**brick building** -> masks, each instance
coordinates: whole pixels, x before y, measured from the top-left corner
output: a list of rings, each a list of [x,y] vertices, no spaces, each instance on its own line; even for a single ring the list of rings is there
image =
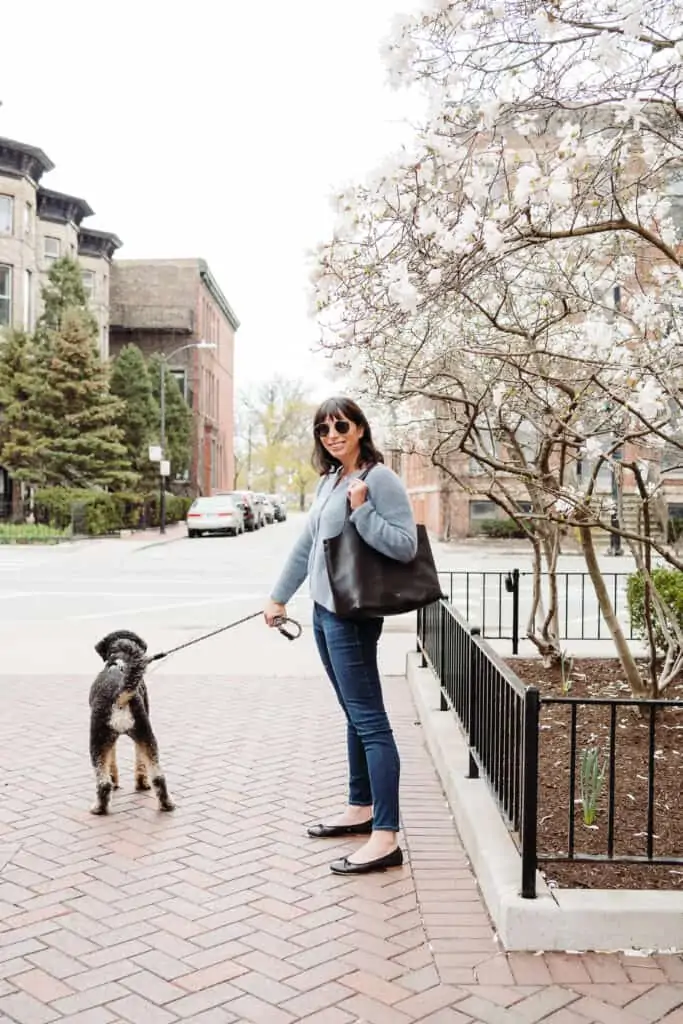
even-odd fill
[[[401,475],[408,491],[417,521],[423,523],[439,539],[460,539],[480,533],[482,521],[505,518],[505,514],[496,503],[478,489],[483,478],[476,465],[463,455],[451,459],[452,469],[460,483],[432,464],[427,456],[413,452],[394,457],[394,467]],[[662,483],[661,494],[662,517],[683,521],[683,467],[680,453],[677,449],[663,452],[661,468]],[[630,475],[625,472],[622,487],[622,504],[625,527],[636,529],[639,502],[635,493],[635,484]],[[531,510],[525,486],[511,474],[505,480],[507,491],[516,501],[521,510]],[[610,467],[604,465],[598,476],[596,495],[611,501],[614,484]],[[631,459],[634,454],[628,447],[624,457]]]
[[[234,418],[234,343],[239,321],[203,259],[180,260],[118,260],[113,264],[109,314],[111,355],[115,356],[125,344],[134,343],[146,354],[163,353],[169,358],[169,364],[193,413],[193,450],[188,488],[192,494],[209,494],[215,489],[231,488],[234,484],[233,422]],[[184,348],[201,342],[216,345],[214,350]]]

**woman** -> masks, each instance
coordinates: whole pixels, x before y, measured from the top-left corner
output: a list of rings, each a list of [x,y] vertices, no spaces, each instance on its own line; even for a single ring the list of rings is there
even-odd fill
[[[314,417],[314,464],[322,475],[306,528],[292,551],[263,614],[271,627],[286,613],[286,604],[308,577],[314,605],[313,626],[319,654],[347,720],[347,744],[349,768],[349,799],[345,810],[333,821],[310,828],[307,833],[313,838],[334,838],[344,836],[368,836],[366,843],[330,867],[336,874],[362,874],[402,865],[403,855],[398,843],[399,819],[399,756],[384,705],[377,663],[377,646],[382,629],[383,619],[353,621],[336,616],[325,560],[324,540],[342,532],[349,502],[350,519],[366,543],[386,555],[406,563],[416,557],[417,532],[408,497],[400,479],[383,464],[383,457],[374,445],[368,421],[356,403],[346,398],[331,398],[320,406]]]

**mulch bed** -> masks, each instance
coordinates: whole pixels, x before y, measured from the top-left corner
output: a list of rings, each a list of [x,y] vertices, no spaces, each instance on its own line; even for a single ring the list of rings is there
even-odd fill
[[[646,855],[649,731],[649,717],[632,707],[617,708],[615,782],[614,855]],[[539,744],[539,787],[538,854],[567,852],[570,762],[570,707],[566,705],[542,705]],[[683,815],[681,796],[683,785],[683,708],[660,708],[656,715],[655,765],[654,856],[683,857]],[[564,888],[655,889],[683,889],[683,864],[674,866],[546,862],[540,865],[546,880]],[[607,765],[610,752],[610,708],[579,706],[577,721],[576,786],[575,799],[575,854],[603,854],[607,853],[609,770],[608,766],[594,824],[590,828],[585,825],[580,801],[579,776],[581,750],[596,746]],[[627,697],[631,695],[618,660],[575,659],[570,697]],[[511,659],[510,666],[524,682],[538,686],[542,696],[563,697],[560,667],[545,669],[539,659]],[[666,688],[664,699],[683,699],[683,680]]]

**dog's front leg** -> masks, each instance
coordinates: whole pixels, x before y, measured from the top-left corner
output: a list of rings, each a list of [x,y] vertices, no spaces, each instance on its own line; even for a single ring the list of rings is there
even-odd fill
[[[175,805],[169,794],[167,784],[159,762],[158,746],[150,724],[148,720],[138,720],[133,738],[136,746],[136,776],[138,763],[146,767],[145,778],[150,780],[158,798],[160,811],[171,811],[175,810]]]

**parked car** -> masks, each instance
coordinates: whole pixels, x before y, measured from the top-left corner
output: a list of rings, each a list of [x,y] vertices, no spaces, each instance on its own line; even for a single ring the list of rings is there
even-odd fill
[[[231,497],[223,495],[217,495],[210,497],[200,497],[194,501],[187,514],[188,537],[195,538],[205,533],[215,534],[220,533],[229,533],[235,536],[244,533],[245,527],[244,513],[237,502]]]
[[[280,496],[273,494],[267,495],[267,497],[273,506],[274,507],[274,522],[284,522],[287,518],[287,509],[285,500]]]
[[[264,516],[266,523],[271,524],[275,522],[275,512],[274,507],[266,494],[258,494],[257,497],[261,502],[263,508]]]
[[[259,529],[266,524],[263,507],[258,495],[253,492],[245,490],[235,491],[215,492],[215,496],[226,496],[234,499],[243,512],[246,531],[253,531]]]

